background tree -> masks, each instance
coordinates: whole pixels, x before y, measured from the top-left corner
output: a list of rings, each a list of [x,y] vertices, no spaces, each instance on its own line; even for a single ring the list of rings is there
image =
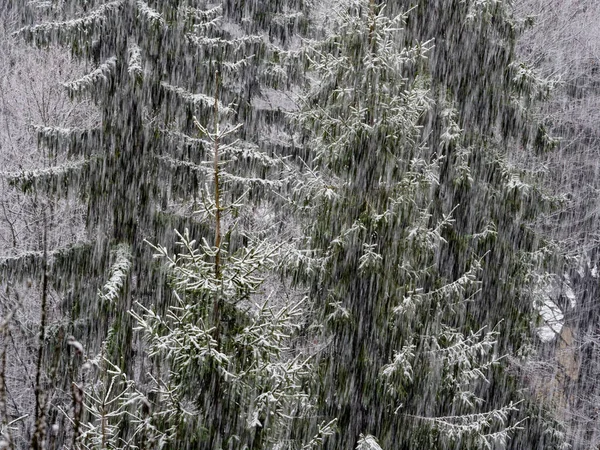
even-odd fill
[[[594,25],[600,16],[598,5],[592,2],[540,2],[522,1],[514,3],[519,14],[531,17],[533,25],[519,40],[518,52],[537,73],[555,80],[554,94],[535,111],[539,119],[558,140],[557,151],[546,155],[537,165],[545,173],[544,182],[548,190],[563,193],[561,207],[555,213],[541,216],[536,225],[542,234],[556,240],[563,256],[552,268],[553,276],[543,281],[540,296],[545,304],[550,323],[546,327],[545,343],[540,347],[539,359],[530,362],[528,375],[544,400],[544,406],[564,422],[569,440],[573,448],[586,448],[596,445],[598,438],[597,412],[592,399],[596,398],[598,373],[596,365],[598,318],[596,312],[597,282],[596,207],[597,177],[595,149],[599,140],[596,123],[598,104],[598,32]],[[531,367],[544,367],[536,373],[531,373]]]
[[[97,117],[95,109],[86,101],[71,103],[60,83],[65,76],[76,76],[82,69],[68,56],[58,49],[38,50],[25,49],[10,33],[20,19],[18,8],[3,7],[0,36],[2,40],[0,90],[0,99],[2,106],[0,140],[0,156],[2,163],[0,198],[2,213],[0,221],[0,258],[4,267],[6,262],[29,261],[35,256],[41,256],[46,242],[50,249],[65,248],[84,237],[84,207],[73,197],[54,199],[40,190],[27,195],[7,182],[6,174],[17,174],[36,168],[46,170],[65,159],[65,153],[39,151],[35,136],[31,131],[32,125],[54,123],[63,127],[96,123]],[[31,271],[27,273],[11,271],[2,275],[2,291],[1,314],[7,321],[2,340],[6,362],[3,367],[5,406],[2,419],[12,424],[4,430],[11,435],[9,441],[14,448],[26,447],[33,433],[34,404],[40,327],[42,280],[41,272]],[[51,288],[48,292],[46,318],[49,330],[60,328],[64,319],[60,312],[60,296]],[[68,394],[57,390],[50,393],[47,398],[58,403],[69,400]],[[42,388],[53,374],[42,370],[40,381]],[[58,354],[52,351],[47,356],[53,359]],[[46,336],[52,336],[51,330]]]

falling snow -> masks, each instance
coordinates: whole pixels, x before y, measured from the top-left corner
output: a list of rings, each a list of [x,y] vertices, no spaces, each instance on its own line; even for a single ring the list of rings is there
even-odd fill
[[[0,3],[0,85],[0,449],[255,449],[350,450],[591,449],[600,447],[600,345],[597,158],[600,72],[600,6],[591,0],[446,0],[391,1],[369,0],[199,0],[29,1]]]

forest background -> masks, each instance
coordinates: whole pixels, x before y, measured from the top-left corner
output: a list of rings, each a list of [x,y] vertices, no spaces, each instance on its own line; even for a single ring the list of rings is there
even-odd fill
[[[600,447],[600,390],[598,288],[598,125],[600,107],[600,4],[586,0],[317,1],[6,1],[0,2],[0,242],[1,295],[0,411],[2,448],[411,449],[591,449]]]

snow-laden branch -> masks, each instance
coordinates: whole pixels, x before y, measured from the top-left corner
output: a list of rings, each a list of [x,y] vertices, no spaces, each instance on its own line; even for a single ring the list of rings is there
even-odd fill
[[[119,244],[114,251],[114,262],[110,270],[108,280],[98,292],[98,296],[100,300],[113,304],[115,303],[123,286],[131,268],[132,262],[132,256],[130,247],[126,244]]]
[[[135,44],[131,44],[128,49],[128,58],[129,56],[128,64],[128,72],[130,76],[134,79],[141,79],[143,76],[143,72],[141,55],[141,51],[140,47]]]
[[[152,24],[159,25],[164,25],[164,20],[161,14],[157,11],[149,6],[145,1],[141,0],[137,0],[136,4],[138,11],[138,16],[142,18],[148,22]]]
[[[214,109],[215,102],[215,98],[201,93],[192,93],[182,88],[165,82],[161,82],[161,86],[168,92],[174,94],[184,102],[194,107],[199,107],[210,110]],[[217,101],[218,109],[220,115],[228,115],[232,110],[227,106],[226,106],[219,101]]]
[[[111,57],[101,64],[93,71],[81,78],[64,84],[65,87],[70,95],[80,95],[86,92],[89,92],[108,82],[113,75],[115,71],[117,59],[116,57]]]

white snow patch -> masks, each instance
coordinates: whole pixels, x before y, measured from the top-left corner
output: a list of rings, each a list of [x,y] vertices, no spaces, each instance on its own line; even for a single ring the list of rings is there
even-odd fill
[[[564,322],[564,316],[558,305],[548,298],[540,308],[539,312],[545,324],[537,329],[537,333],[540,339],[545,342],[549,342],[559,335],[562,329]]]

